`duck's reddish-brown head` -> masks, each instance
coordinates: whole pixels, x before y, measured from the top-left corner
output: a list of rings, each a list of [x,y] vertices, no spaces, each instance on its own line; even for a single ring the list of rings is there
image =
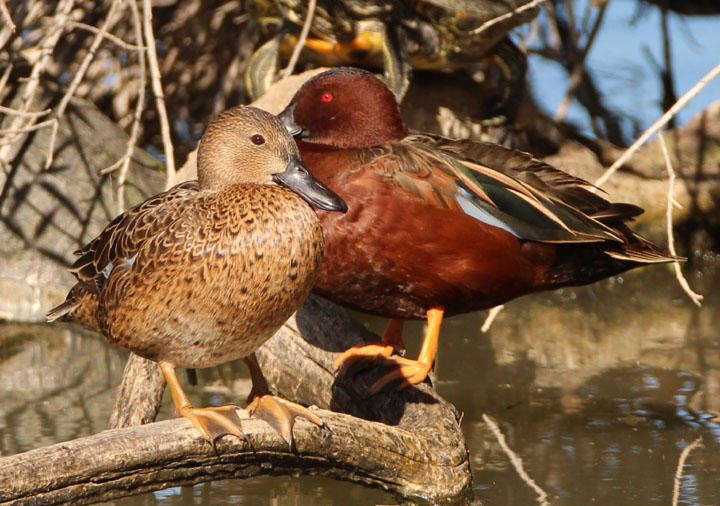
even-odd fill
[[[345,67],[328,70],[310,79],[298,90],[287,109],[280,116],[290,131],[306,141],[341,148],[359,148],[371,146],[405,137],[407,133],[393,94],[384,83],[369,72],[354,68]]]

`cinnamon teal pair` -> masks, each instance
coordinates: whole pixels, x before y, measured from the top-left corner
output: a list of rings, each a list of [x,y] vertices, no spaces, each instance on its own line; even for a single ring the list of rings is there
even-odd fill
[[[249,367],[253,383],[249,412],[269,422],[292,446],[292,425],[298,416],[322,427],[323,421],[307,409],[271,394],[253,352],[278,330],[307,297],[315,281],[323,252],[323,238],[319,220],[311,205],[327,211],[345,211],[345,205],[339,197],[315,179],[301,162],[296,144],[276,117],[257,108],[240,106],[220,114],[207,128],[198,147],[198,181],[185,182],[153,197],[114,219],[93,241],[75,253],[80,256],[71,269],[78,279],[64,303],[47,313],[48,321],[66,317],[100,330],[110,342],[158,363],[167,381],[178,412],[189,420],[209,442],[224,434],[243,436],[235,406],[193,408],[178,381],[174,368],[208,368],[243,356]]]
[[[443,317],[489,308],[525,294],[567,286],[583,285],[644,265],[674,260],[626,225],[643,210],[631,204],[613,203],[591,191],[594,186],[523,153],[490,143],[449,139],[428,135],[408,135],[392,92],[369,72],[343,67],[318,74],[301,87],[281,116],[296,136],[302,158],[316,176],[345,200],[349,209],[346,214],[319,212],[326,243],[326,252],[314,291],[344,306],[391,319],[381,343],[348,349],[336,362],[342,376],[356,360],[378,360],[396,366],[371,387],[370,394],[395,383],[400,388],[425,380],[437,352],[439,330]],[[402,321],[427,318],[428,326],[417,361],[391,355],[395,346],[402,347]]]

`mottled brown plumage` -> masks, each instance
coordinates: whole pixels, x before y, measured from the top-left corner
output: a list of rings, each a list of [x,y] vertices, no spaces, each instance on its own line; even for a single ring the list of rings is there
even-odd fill
[[[155,196],[114,219],[98,237],[76,253],[80,256],[71,269],[79,279],[65,302],[48,313],[49,321],[65,316],[100,330],[112,343],[160,363],[179,411],[190,419],[206,438],[211,440],[225,433],[241,434],[234,407],[193,409],[176,381],[174,367],[202,368],[245,357],[252,370],[255,398],[252,409],[280,430],[290,443],[292,419],[301,415],[319,425],[323,423],[307,409],[267,395],[267,387],[252,354],[303,303],[314,283],[322,255],[323,239],[318,218],[304,198],[327,210],[343,210],[343,202],[313,178],[299,161],[296,145],[275,116],[251,107],[238,107],[221,114],[209,126],[200,143],[198,181],[184,183]]]

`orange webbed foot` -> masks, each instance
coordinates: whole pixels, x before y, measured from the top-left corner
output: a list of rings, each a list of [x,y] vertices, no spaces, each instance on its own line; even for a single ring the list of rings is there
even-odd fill
[[[294,448],[294,442],[292,432],[296,418],[302,418],[322,428],[328,428],[323,420],[308,409],[300,405],[277,396],[269,394],[256,396],[248,406],[247,409],[250,416],[264,420],[277,432],[282,436],[291,448]]]
[[[425,380],[434,363],[437,351],[439,332],[444,313],[443,307],[433,307],[427,310],[427,327],[419,355],[417,360],[408,359],[403,357],[390,357],[394,348],[405,349],[402,339],[402,320],[391,320],[383,336],[382,344],[358,346],[345,351],[335,362],[335,367],[342,365],[337,377],[343,377],[353,365],[361,360],[381,361],[380,367],[392,367],[393,369],[384,375],[373,384],[368,391],[368,395],[373,395],[391,385],[396,385],[396,390],[401,390],[409,386],[418,384]]]
[[[200,408],[193,408],[189,406],[185,406],[179,409],[180,414],[191,421],[194,426],[208,442],[214,444],[217,439],[225,435],[232,435],[247,441],[247,436],[242,432],[241,420],[237,413],[240,407],[232,405],[227,406]]]
[[[334,369],[338,370],[337,376],[341,378],[345,376],[353,366],[362,362],[371,362],[382,361],[392,355],[394,350],[404,357],[406,348],[402,338],[402,333],[404,321],[397,319],[391,319],[388,324],[382,337],[381,343],[355,346],[350,348],[341,354],[334,362]]]
[[[384,375],[373,384],[368,391],[369,395],[373,395],[391,385],[396,385],[395,389],[399,391],[422,382],[426,379],[432,367],[432,362],[427,362],[409,359],[402,357],[391,357],[384,360],[382,366],[390,365],[395,368]]]

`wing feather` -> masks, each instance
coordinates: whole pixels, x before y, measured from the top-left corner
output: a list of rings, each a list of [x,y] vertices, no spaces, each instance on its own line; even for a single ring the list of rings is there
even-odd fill
[[[81,282],[93,282],[99,291],[112,266],[122,261],[131,261],[145,241],[152,236],[154,231],[166,229],[175,218],[178,210],[182,208],[183,200],[199,191],[198,181],[189,181],[180,184],[147,200],[113,219],[99,235],[82,248],[74,252],[78,257],[70,269]]]

